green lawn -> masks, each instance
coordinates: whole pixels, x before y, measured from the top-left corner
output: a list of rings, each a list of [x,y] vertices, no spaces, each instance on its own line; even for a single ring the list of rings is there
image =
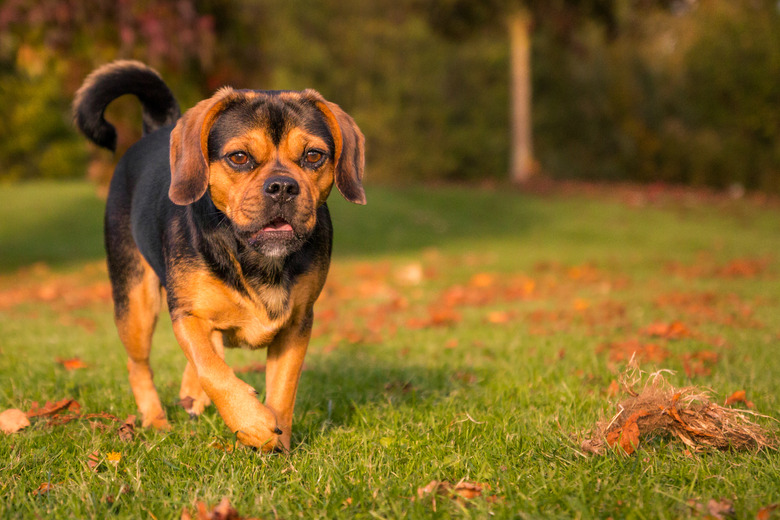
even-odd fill
[[[744,390],[758,413],[780,418],[780,268],[780,210],[741,200],[707,204],[681,200],[637,205],[601,195],[527,195],[510,190],[369,186],[367,207],[348,206],[335,192],[331,203],[336,234],[333,270],[317,310],[315,333],[298,394],[291,455],[264,456],[245,449],[227,451],[214,446],[229,444],[232,438],[213,407],[193,422],[175,402],[184,361],[165,317],[158,327],[153,354],[156,381],[174,428],[169,434],[137,429],[135,440],[121,441],[111,420],[83,418],[55,426],[40,418],[20,433],[0,436],[0,518],[175,518],[200,500],[212,506],[227,496],[242,516],[262,518],[609,518],[703,518],[710,500],[732,502],[737,518],[754,518],[761,508],[780,501],[780,453],[689,452],[679,440],[643,438],[634,455],[585,456],[578,444],[598,419],[616,411],[607,391],[636,345],[644,370],[672,369],[672,384],[705,386],[719,403],[736,390]],[[32,401],[77,399],[83,413],[108,413],[123,419],[136,410],[126,377],[125,355],[114,330],[102,260],[102,204],[86,183],[0,185],[0,408],[30,409]],[[434,480],[488,484],[483,497],[459,501],[443,496],[418,498],[418,490]],[[264,353],[230,351],[227,358],[248,382],[262,390],[264,377],[251,363],[264,361]],[[647,327],[677,322],[687,333],[681,338],[652,336]],[[68,371],[56,359],[78,357],[87,367]],[[766,428],[778,429],[774,420],[758,419]],[[44,482],[52,484],[48,492],[34,493]]]

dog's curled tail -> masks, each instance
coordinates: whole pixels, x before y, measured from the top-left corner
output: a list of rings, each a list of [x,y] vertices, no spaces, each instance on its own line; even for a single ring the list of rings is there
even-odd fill
[[[117,139],[116,129],[104,117],[105,108],[115,99],[126,94],[133,94],[139,99],[143,107],[143,130],[144,136],[165,125],[173,124],[181,115],[179,106],[171,91],[157,72],[153,69],[140,62],[131,60],[120,60],[103,65],[89,74],[75,96],[73,106],[73,116],[76,125],[90,140],[102,147],[115,151]]]

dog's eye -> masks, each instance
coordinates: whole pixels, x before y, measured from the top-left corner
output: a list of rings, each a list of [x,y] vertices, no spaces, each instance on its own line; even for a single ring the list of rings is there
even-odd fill
[[[320,162],[323,157],[323,153],[319,151],[315,150],[309,150],[305,155],[304,159],[306,163],[312,165]]]
[[[249,158],[247,154],[243,152],[236,152],[229,155],[228,159],[233,165],[240,166],[247,164],[249,160]]]

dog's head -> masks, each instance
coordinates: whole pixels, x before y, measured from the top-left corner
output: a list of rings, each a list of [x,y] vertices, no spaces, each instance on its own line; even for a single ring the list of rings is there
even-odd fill
[[[359,204],[366,203],[362,182],[364,163],[364,137],[352,118],[336,105],[327,101],[317,91],[286,92],[244,91],[224,87],[212,97],[202,101],[183,115],[174,128],[170,140],[171,183],[168,197],[177,205],[188,205],[202,198],[207,191],[215,206],[230,219],[237,235],[251,247],[268,256],[279,257],[295,251],[315,229],[317,208],[325,202],[334,183],[347,200]]]

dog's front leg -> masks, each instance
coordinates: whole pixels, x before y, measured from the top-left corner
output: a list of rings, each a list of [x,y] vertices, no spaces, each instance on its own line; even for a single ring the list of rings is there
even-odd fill
[[[284,451],[289,451],[294,407],[300,376],[312,329],[312,309],[307,309],[301,319],[297,320],[275,338],[268,348],[266,372],[266,405],[275,412],[279,427],[283,431],[279,437],[280,446]]]
[[[244,444],[269,451],[276,448],[280,432],[274,413],[258,401],[256,390],[238,378],[233,371],[219,355],[211,341],[212,329],[207,321],[193,316],[185,316],[174,319],[173,326],[176,337],[188,360],[194,369],[202,389],[215,405],[229,429],[237,435],[238,440]]]

